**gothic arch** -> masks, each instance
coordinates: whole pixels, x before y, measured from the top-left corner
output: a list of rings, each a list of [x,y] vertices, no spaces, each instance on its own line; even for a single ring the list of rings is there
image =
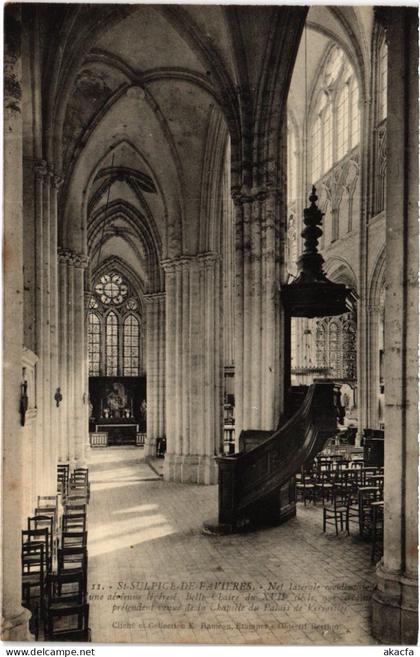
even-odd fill
[[[159,235],[154,224],[132,205],[126,201],[118,200],[106,206],[102,206],[92,213],[88,227],[88,244],[90,253],[95,253],[100,246],[101,239],[100,234],[103,230],[103,236],[111,237],[104,227],[104,220],[112,221],[113,218],[122,218],[127,225],[124,236],[122,229],[119,235],[126,240],[129,234],[133,237],[139,239],[143,246],[147,257],[148,291],[153,292],[164,290],[164,275],[161,266],[161,258],[162,248]]]
[[[342,256],[334,256],[329,258],[324,265],[324,270],[327,275],[333,282],[345,284],[355,292],[357,292],[358,288],[357,277],[351,265]]]
[[[141,314],[144,318],[144,322],[146,317],[144,301],[144,295],[145,293],[144,284],[140,277],[125,263],[123,259],[117,256],[110,256],[101,262],[91,273],[91,282],[92,282],[104,274],[109,272],[111,270],[115,271],[126,278],[134,289],[138,291],[137,297],[140,304],[141,310]]]
[[[383,246],[376,260],[369,283],[368,304],[370,308],[379,308],[381,304],[381,297],[382,291],[386,283],[385,278],[386,254],[385,246]]]

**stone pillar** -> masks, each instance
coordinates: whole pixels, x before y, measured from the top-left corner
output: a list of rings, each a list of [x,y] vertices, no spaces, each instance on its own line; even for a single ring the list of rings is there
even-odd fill
[[[67,259],[65,253],[59,249],[58,254],[59,269],[58,273],[59,285],[58,321],[59,325],[58,336],[59,334],[59,377],[61,392],[63,399],[59,408],[59,446],[58,461],[64,463],[69,462],[70,458],[69,442],[70,430],[69,424],[70,418],[69,414],[70,400],[68,343],[69,313],[68,312],[68,274]]]
[[[388,96],[387,131],[386,263],[385,332],[385,422],[384,555],[377,569],[377,586],[373,596],[373,634],[383,642],[391,644],[417,644],[418,622],[418,586],[417,577],[418,533],[418,247],[418,79],[418,18],[416,8],[380,8],[386,24],[388,47],[388,89],[393,91]]]
[[[367,308],[369,320],[367,327],[365,338],[368,348],[368,362],[364,364],[360,362],[360,366],[367,369],[367,386],[365,402],[361,408],[360,414],[365,407],[365,412],[361,417],[367,419],[361,428],[367,427],[372,428],[379,428],[378,412],[379,408],[379,380],[380,376],[379,367],[379,339],[380,317],[380,309],[378,305],[369,304]]]
[[[74,268],[72,262],[72,254],[68,250],[65,255],[67,264],[67,317],[68,321],[67,326],[67,377],[68,399],[67,430],[66,432],[67,436],[68,450],[70,467],[73,469],[76,464],[76,458],[74,432],[74,417],[75,395],[75,371],[74,367],[75,357],[75,342],[76,338],[74,330],[75,320]]]
[[[59,248],[60,270],[60,302],[59,325],[60,339],[62,343],[60,358],[60,384],[62,388],[61,429],[62,433],[61,450],[61,460],[69,461],[71,468],[86,465],[86,447],[88,443],[88,427],[89,409],[87,383],[86,313],[85,308],[84,275],[88,260],[87,256],[82,255],[67,249]]]
[[[50,241],[49,248],[50,270],[50,296],[49,300],[50,308],[50,370],[51,374],[50,378],[51,384],[50,392],[51,408],[51,458],[54,475],[54,479],[56,479],[56,468],[59,458],[59,450],[61,442],[60,429],[60,409],[55,400],[57,389],[61,387],[59,364],[59,329],[58,314],[59,292],[57,242],[57,225],[58,213],[57,204],[58,190],[63,181],[61,177],[55,175],[51,169],[50,176]]]
[[[21,531],[24,525],[22,516],[25,472],[27,467],[23,461],[23,445],[24,433],[19,412],[22,378],[23,332],[23,228],[22,165],[21,52],[21,9],[19,5],[8,5],[5,9],[4,97],[4,244],[4,272],[3,283],[4,289],[3,326],[4,335],[3,386],[3,489],[2,520],[3,524],[2,541],[3,552],[2,593],[2,624],[1,639],[22,641],[31,639],[28,628],[30,612],[21,606],[20,556],[21,552]]]
[[[87,349],[85,344],[86,340],[85,329],[85,318],[84,271],[87,265],[87,257],[74,253],[73,258],[74,298],[74,333],[75,337],[74,346],[74,416],[73,427],[75,446],[75,454],[76,466],[86,466],[86,450],[88,443],[88,392],[86,388]]]
[[[42,255],[40,255],[42,270],[43,301],[39,311],[39,315],[43,336],[40,357],[43,364],[42,389],[41,401],[42,405],[42,432],[44,445],[43,456],[42,489],[43,494],[49,495],[55,493],[55,464],[53,460],[53,443],[54,439],[52,427],[53,395],[51,359],[51,299],[52,295],[51,276],[51,253],[50,249],[51,235],[50,196],[50,172],[45,162],[45,168],[42,179],[42,212],[41,217],[37,217],[37,222],[42,221]]]
[[[213,458],[221,452],[223,417],[223,372],[221,322],[221,300],[220,259],[216,254],[207,253],[196,256],[187,256],[163,263],[166,276],[166,424],[167,450],[164,466],[165,478],[174,481],[209,484],[217,482],[217,469]]]
[[[236,441],[241,430],[254,429],[272,430],[277,424],[283,403],[284,385],[282,375],[284,368],[284,351],[282,344],[283,313],[279,303],[278,287],[280,280],[280,227],[276,220],[278,212],[277,193],[261,192],[234,194],[236,213],[236,289],[235,312],[235,405]]]
[[[156,452],[156,439],[166,436],[165,427],[165,292],[159,292],[145,295],[146,309],[146,359],[147,411],[147,436],[145,444],[145,456],[153,456]]]
[[[58,339],[57,330],[58,318],[57,229],[57,190],[62,180],[53,174],[53,168],[43,160],[38,160],[34,166],[35,183],[34,190],[36,282],[35,292],[36,300],[35,322],[36,326],[36,349],[40,359],[37,368],[37,398],[39,402],[39,412],[37,418],[37,446],[42,445],[42,449],[37,449],[36,460],[36,476],[35,485],[38,495],[50,495],[56,492],[56,466],[58,458],[59,430],[59,417],[54,397],[59,384],[57,380],[58,368]]]

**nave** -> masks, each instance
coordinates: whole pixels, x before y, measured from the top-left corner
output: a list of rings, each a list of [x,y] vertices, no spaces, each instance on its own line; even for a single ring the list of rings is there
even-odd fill
[[[375,642],[369,632],[369,601],[375,582],[375,568],[370,561],[370,544],[359,540],[357,530],[351,530],[350,538],[343,532],[336,536],[334,530],[322,531],[322,504],[298,504],[297,517],[281,526],[240,535],[209,536],[202,533],[203,522],[217,513],[217,486],[186,485],[164,481],[158,476],[159,460],[151,462],[154,469],[140,459],[136,448],[115,448],[90,450],[91,501],[89,511],[89,591],[91,636],[93,642],[310,644],[353,643],[370,645]],[[237,592],[231,587],[242,583],[253,587],[252,594],[257,610],[250,610],[249,591]],[[124,604],[133,606],[143,604],[149,608],[141,610],[121,609]],[[172,586],[176,589],[152,588],[152,593],[143,589],[146,582],[148,586]],[[281,591],[272,591],[270,582],[282,585]],[[106,598],[115,595],[128,596],[127,600]],[[181,590],[192,583],[197,586],[193,591]],[[220,585],[220,592],[210,590],[216,582]],[[186,612],[189,597],[194,608]],[[231,608],[211,611],[218,605]],[[92,599],[103,593],[104,599]]]

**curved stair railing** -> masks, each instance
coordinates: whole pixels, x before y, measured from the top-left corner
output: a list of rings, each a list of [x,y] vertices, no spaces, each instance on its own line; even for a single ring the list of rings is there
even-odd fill
[[[337,422],[339,401],[339,386],[331,381],[314,383],[310,386],[301,406],[290,419],[268,436],[266,431],[244,432],[252,435],[250,449],[233,455],[216,458],[219,469],[219,515],[217,528],[221,531],[236,531],[261,522],[280,523],[296,514],[294,477],[304,464],[312,460],[323,448],[327,440],[337,433]],[[242,440],[241,444],[246,445],[247,440]],[[210,531],[216,527],[206,526]]]

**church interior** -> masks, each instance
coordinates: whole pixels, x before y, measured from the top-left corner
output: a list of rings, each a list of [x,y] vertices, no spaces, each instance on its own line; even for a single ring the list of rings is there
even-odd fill
[[[218,643],[417,643],[418,607],[417,564],[418,524],[418,16],[415,8],[368,6],[283,6],[14,3],[5,6],[4,96],[3,397],[3,639],[7,641],[177,642]],[[139,607],[131,612],[99,594],[117,583],[137,582]],[[259,587],[267,595],[274,582],[290,592],[313,586],[300,607],[284,593],[287,604],[242,596]],[[195,582],[190,605],[176,606],[186,582]],[[344,596],[353,587],[364,595]]]

